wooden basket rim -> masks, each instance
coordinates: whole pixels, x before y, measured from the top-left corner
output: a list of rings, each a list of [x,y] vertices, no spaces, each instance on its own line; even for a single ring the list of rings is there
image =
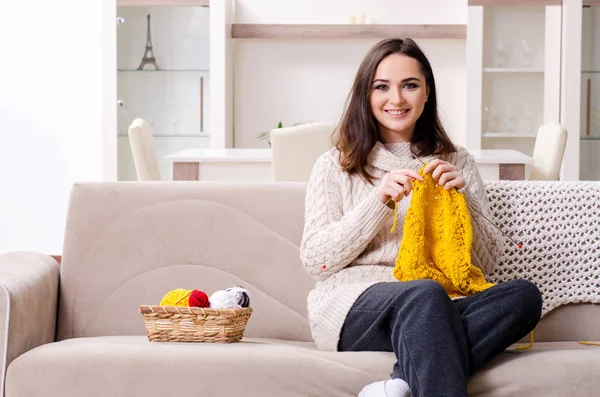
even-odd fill
[[[146,305],[140,305],[139,309],[142,314],[159,313],[184,314],[220,315],[224,313],[228,313],[238,316],[236,315],[252,314],[252,307],[234,309],[220,308],[205,308],[197,307],[175,306]]]

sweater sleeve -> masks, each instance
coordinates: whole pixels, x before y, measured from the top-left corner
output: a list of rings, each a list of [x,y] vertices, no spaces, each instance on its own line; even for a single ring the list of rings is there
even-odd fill
[[[309,275],[319,280],[325,279],[344,268],[357,258],[376,235],[393,211],[375,197],[375,188],[368,194],[351,210],[344,214],[341,178],[343,173],[329,152],[320,157],[313,168],[307,188],[305,203],[305,222],[300,251],[302,263]]]
[[[487,277],[494,270],[497,265],[499,257],[504,247],[505,238],[501,233],[491,222],[493,222],[487,197],[484,184],[476,164],[472,155],[462,148],[457,154],[456,164],[465,180],[466,185],[458,191],[465,194],[470,215],[473,233],[473,241],[471,255],[473,263],[481,269]]]

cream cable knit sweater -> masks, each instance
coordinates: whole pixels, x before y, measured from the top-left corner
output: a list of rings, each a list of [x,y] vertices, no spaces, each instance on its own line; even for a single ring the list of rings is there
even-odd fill
[[[402,237],[404,215],[410,203],[411,195],[398,202],[399,217],[396,231],[392,234],[393,211],[375,197],[375,192],[380,180],[374,181],[374,186],[366,182],[357,175],[351,176],[340,169],[337,150],[332,149],[321,156],[314,166],[307,189],[306,200],[305,226],[301,246],[301,259],[307,272],[318,281],[308,297],[308,313],[312,336],[319,349],[333,351],[337,350],[341,330],[348,312],[355,301],[369,286],[382,282],[398,282],[392,274]],[[486,275],[492,271],[504,243],[502,235],[473,209],[477,210],[490,218],[484,186],[473,158],[465,149],[459,147],[447,160],[458,167],[466,182],[466,186],[459,191],[465,194],[470,211],[473,234],[472,261],[483,270]],[[379,178],[389,171],[405,168],[417,170],[423,165],[420,161],[411,157],[410,143],[376,144],[369,156],[369,173]],[[422,157],[423,162],[431,161],[435,157]]]

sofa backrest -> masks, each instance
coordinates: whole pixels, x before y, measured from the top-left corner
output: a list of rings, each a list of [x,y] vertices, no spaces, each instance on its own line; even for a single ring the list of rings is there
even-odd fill
[[[311,341],[306,312],[306,299],[315,282],[304,271],[299,258],[299,246],[303,230],[305,183],[153,182],[76,183],[70,197],[62,261],[58,339],[105,335],[142,335],[146,332],[138,309],[140,304],[158,304],[165,293],[174,288],[199,289],[209,293],[235,285],[242,285],[250,290],[254,311],[244,335]],[[528,278],[536,282],[546,297],[545,314],[550,306],[561,306],[545,317],[536,332],[536,340],[600,340],[600,305],[582,304],[596,298],[600,287],[600,183],[580,182],[488,181],[486,187],[492,208],[491,220],[508,235],[525,244],[521,250],[509,244],[500,259],[500,267],[491,276],[491,281],[499,282],[517,277]],[[555,290],[557,285],[565,286],[565,290]]]
[[[305,184],[298,183],[267,184],[203,182],[115,182],[111,183],[79,183],[72,188],[68,212],[61,269],[61,286],[58,331],[58,339],[104,335],[127,335],[146,334],[139,308],[140,304],[158,305],[168,291],[176,288],[199,289],[209,293],[240,284],[249,290],[254,311],[248,323],[245,335],[311,341],[307,318],[306,302],[307,294],[314,284],[301,265],[299,258],[299,246],[303,230]]]

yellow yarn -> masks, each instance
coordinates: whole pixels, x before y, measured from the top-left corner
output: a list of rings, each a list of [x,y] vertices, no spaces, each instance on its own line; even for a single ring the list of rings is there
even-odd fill
[[[411,201],[405,220],[401,245],[393,273],[398,280],[407,281],[422,279],[431,279],[439,282],[451,297],[466,296],[482,291],[495,285],[486,281],[482,272],[479,268],[471,264],[472,232],[470,218],[465,197],[454,189],[447,190],[443,187],[436,185],[430,174],[423,174],[424,166],[418,171],[425,181],[414,181]]]
[[[515,349],[517,350],[530,349],[533,347],[534,339],[534,331],[531,331],[530,336],[530,340],[529,345],[521,346],[517,346]]]
[[[395,204],[394,210],[394,214],[393,225],[390,231],[391,233],[395,232],[397,226],[398,208],[397,201]]]
[[[176,289],[168,292],[162,299],[159,306],[182,306],[189,307],[189,297],[194,290],[180,289]]]

